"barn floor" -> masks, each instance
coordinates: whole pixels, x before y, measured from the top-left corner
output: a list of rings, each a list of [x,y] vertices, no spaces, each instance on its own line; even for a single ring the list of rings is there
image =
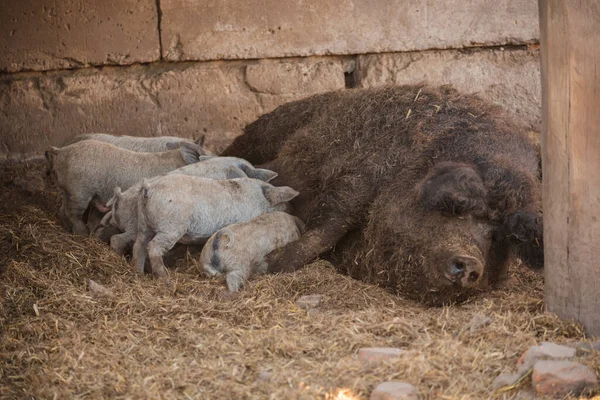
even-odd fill
[[[543,312],[542,276],[528,271],[513,272],[515,283],[510,289],[498,290],[457,307],[427,308],[337,273],[324,261],[315,262],[298,273],[256,278],[240,294],[228,295],[221,280],[203,277],[198,262],[191,256],[177,262],[170,272],[174,285],[170,287],[149,277],[140,277],[104,244],[93,239],[68,235],[57,222],[52,189],[33,195],[22,189],[42,170],[33,168],[25,181],[23,169],[9,169],[3,174],[0,201],[0,337],[0,398],[65,398],[314,399],[366,399],[373,388],[384,380],[402,380],[417,386],[424,399],[509,399],[528,398],[519,387],[495,394],[490,383],[500,372],[512,372],[519,355],[529,346],[545,340],[561,343],[585,340],[580,328]],[[355,356],[360,347],[397,347],[409,350],[403,357],[377,365],[363,365]],[[295,299],[304,294],[324,294],[324,303],[309,312],[295,305]],[[491,325],[472,330],[470,321],[478,315],[491,317]],[[600,372],[599,355],[582,360]],[[102,285],[110,291],[104,294],[91,289],[89,279]]]

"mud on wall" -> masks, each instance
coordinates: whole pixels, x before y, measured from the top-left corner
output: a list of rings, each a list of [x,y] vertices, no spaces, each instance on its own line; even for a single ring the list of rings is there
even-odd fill
[[[103,2],[92,0],[32,1],[3,0],[0,12],[0,159],[23,159],[41,154],[49,145],[59,145],[74,135],[85,132],[102,132],[137,135],[172,135],[195,138],[205,135],[207,147],[220,152],[250,121],[286,102],[328,90],[415,82],[452,83],[463,91],[480,93],[483,97],[504,106],[518,119],[536,130],[540,123],[540,98],[537,0],[404,0],[111,0]]]

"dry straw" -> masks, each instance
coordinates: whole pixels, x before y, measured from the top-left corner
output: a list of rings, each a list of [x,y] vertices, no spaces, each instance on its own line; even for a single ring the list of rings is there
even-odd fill
[[[239,294],[227,295],[222,280],[203,278],[197,259],[188,255],[169,270],[174,284],[169,287],[149,277],[138,277],[126,261],[97,240],[67,234],[57,222],[52,190],[32,195],[9,183],[22,171],[6,170],[0,198],[0,258],[2,271],[0,278],[0,398],[17,399],[31,398],[216,399],[364,399],[383,380],[401,380],[415,385],[426,399],[517,399],[517,388],[495,394],[490,382],[501,372],[511,372],[519,355],[529,346],[548,339],[560,343],[586,339],[580,328],[543,312],[542,276],[514,267],[512,288],[499,290],[457,307],[426,308],[335,272],[329,263],[319,260],[298,273],[256,278]],[[409,350],[403,357],[377,365],[362,365],[355,356],[359,347],[398,347]],[[309,312],[295,305],[295,299],[304,294],[324,294],[324,303]],[[489,317],[492,323],[471,329],[471,321]],[[600,370],[598,355],[582,360]]]

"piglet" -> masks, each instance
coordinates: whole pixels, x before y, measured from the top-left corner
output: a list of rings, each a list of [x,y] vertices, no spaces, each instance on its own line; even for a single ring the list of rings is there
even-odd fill
[[[111,248],[119,254],[124,254],[136,238],[138,221],[137,216],[137,199],[142,185],[141,181],[123,192],[119,187],[115,188],[113,197],[107,202],[107,207],[111,209],[102,220],[101,225],[105,227],[109,224],[119,229],[122,233],[114,235],[110,238]],[[233,157],[200,157],[201,161],[170,172],[166,175],[178,174],[201,177],[218,180],[253,177],[266,181],[272,180],[278,175],[274,172],[269,170],[256,168],[246,161]],[[104,231],[111,228],[101,228],[94,233],[97,236],[104,235]],[[243,166],[244,170],[238,168]]]
[[[225,274],[227,287],[230,292],[237,292],[252,275],[264,274],[267,270],[267,266],[263,259],[270,252],[300,238],[305,229],[304,223],[298,218],[284,212],[277,211],[261,215],[249,221],[230,225],[218,231],[209,238],[202,251],[200,258],[205,272],[210,275],[219,274]]]
[[[174,174],[156,178],[152,181],[144,180],[138,199],[138,225],[136,241],[133,250],[133,263],[139,272],[143,274],[146,255],[150,258],[153,273],[161,278],[167,275],[162,256],[178,242],[184,244],[198,244],[203,243],[218,230],[234,223],[245,222],[267,212],[285,210],[285,203],[300,194],[290,187],[277,187],[256,179],[246,178],[227,180],[213,180],[192,176]]]
[[[68,219],[75,233],[87,235],[88,231],[83,221],[84,214],[91,200],[95,197],[102,203],[106,203],[112,197],[115,186],[126,189],[145,178],[157,176],[198,161],[203,152],[201,148],[195,144],[183,142],[178,149],[154,153],[136,152],[120,148],[110,144],[94,140],[85,140],[60,148],[52,147],[46,154],[50,174],[58,187],[63,193],[63,203],[60,208],[61,219]]]

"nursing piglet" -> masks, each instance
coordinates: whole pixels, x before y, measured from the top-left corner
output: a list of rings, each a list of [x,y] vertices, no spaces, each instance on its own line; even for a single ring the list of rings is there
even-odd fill
[[[265,273],[268,265],[263,261],[264,257],[272,251],[300,238],[305,229],[304,223],[298,218],[284,212],[277,211],[261,215],[249,221],[230,225],[220,230],[210,237],[203,249],[200,257],[205,272],[210,275],[219,274],[225,274],[227,287],[230,292],[237,292],[251,276]]]
[[[114,195],[107,203],[107,207],[111,208],[102,221],[101,225],[110,225],[119,229],[122,233],[114,235],[110,238],[111,249],[120,254],[124,254],[136,238],[138,221],[137,208],[137,199],[142,185],[140,181],[139,183],[122,192],[119,187],[115,188]],[[202,177],[217,180],[225,180],[239,178],[255,177],[265,181],[275,178],[277,174],[269,170],[256,168],[246,161],[233,157],[200,157],[201,161],[170,172],[166,175],[176,174]],[[94,235],[102,235],[105,228],[100,228]],[[239,165],[243,166],[245,170],[239,169]]]
[[[64,193],[64,203],[61,207],[60,212],[65,214],[72,227],[74,232],[78,234],[87,234],[88,232],[83,220],[84,213],[91,201],[95,197],[105,204],[112,197],[115,187],[126,189],[144,179],[164,174],[189,164],[197,162],[202,154],[202,149],[197,145],[183,142],[178,149],[154,153],[136,152],[120,148],[110,144],[94,140],[85,140],[62,148],[51,148],[46,154],[51,175],[58,187]],[[61,214],[61,220],[66,216]]]
[[[143,274],[146,255],[150,258],[153,273],[160,277],[165,277],[166,271],[162,256],[177,243],[192,244],[204,243],[210,236],[223,227],[236,223],[248,221],[264,213],[284,210],[287,202],[297,196],[298,192],[289,187],[276,187],[260,180],[245,178],[226,180],[213,180],[191,176],[173,174],[144,181],[138,199],[138,225],[137,236],[133,251],[133,263],[139,272]]]

